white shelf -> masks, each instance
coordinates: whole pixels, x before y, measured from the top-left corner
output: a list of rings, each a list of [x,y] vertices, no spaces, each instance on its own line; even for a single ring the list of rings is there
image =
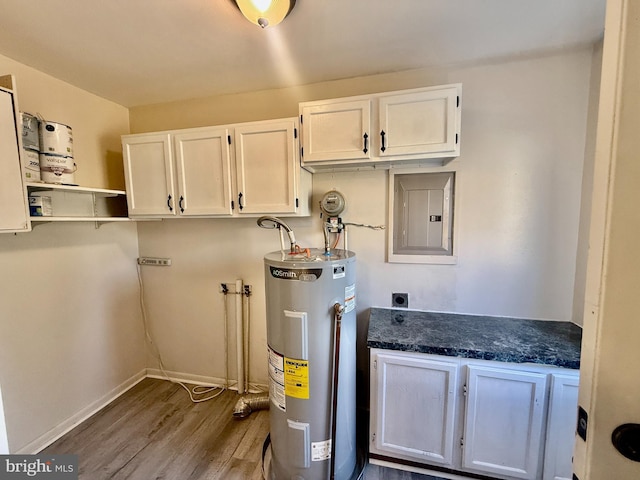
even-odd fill
[[[38,222],[44,223],[47,222],[82,222],[86,221],[105,222],[132,221],[134,221],[127,217],[94,217],[54,216],[30,216],[31,223]]]
[[[84,187],[73,185],[55,184],[40,182],[27,182],[26,184],[29,191],[42,191],[55,190],[72,192],[83,193],[91,193],[102,196],[116,196],[121,195],[125,196],[126,192],[122,190],[114,190],[88,187]]]
[[[126,192],[121,190],[115,190],[77,186],[73,185],[53,184],[38,182],[27,182],[26,184],[29,195],[38,192],[46,192],[51,198],[53,214],[49,216],[30,216],[30,221],[34,224],[53,222],[95,222],[97,223],[131,221],[127,215]]]

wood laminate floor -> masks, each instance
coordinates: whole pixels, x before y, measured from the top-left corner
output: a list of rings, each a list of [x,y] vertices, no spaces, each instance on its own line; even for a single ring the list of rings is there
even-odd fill
[[[268,411],[258,411],[241,420],[233,418],[232,411],[239,397],[236,392],[228,391],[213,400],[201,403],[192,403],[187,393],[181,386],[168,381],[147,378],[45,449],[42,453],[57,454],[78,454],[80,480],[262,480],[262,447],[269,430]],[[439,480],[434,477],[412,473],[367,464],[362,478],[369,480]]]

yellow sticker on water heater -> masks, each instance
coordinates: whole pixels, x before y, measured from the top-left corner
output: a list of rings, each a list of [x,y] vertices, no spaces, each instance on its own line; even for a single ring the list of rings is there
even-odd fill
[[[302,399],[309,399],[309,362],[305,360],[298,360],[285,357],[284,368],[285,395],[291,397]]]

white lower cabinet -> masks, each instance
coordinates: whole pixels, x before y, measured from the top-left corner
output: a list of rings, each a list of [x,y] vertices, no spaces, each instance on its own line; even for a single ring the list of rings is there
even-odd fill
[[[373,434],[372,447],[378,451],[391,452],[402,457],[426,461],[445,466],[453,466],[453,456],[455,409],[457,401],[458,381],[458,363],[454,361],[439,360],[380,352],[373,359],[378,383],[375,419],[376,428]]]
[[[531,480],[535,480],[540,470],[547,380],[547,374],[490,367],[469,364],[466,368],[467,372],[463,454],[462,459],[462,469],[492,475]]]
[[[579,375],[575,374],[552,374],[546,441],[546,451],[544,459],[544,480],[572,480],[572,454],[575,441],[578,403]]]
[[[462,476],[466,474],[500,479],[561,480],[571,477],[571,457],[576,418],[578,371],[542,365],[523,365],[371,348],[370,357],[371,366],[370,459],[371,463],[394,464],[397,468],[415,471],[444,471]]]

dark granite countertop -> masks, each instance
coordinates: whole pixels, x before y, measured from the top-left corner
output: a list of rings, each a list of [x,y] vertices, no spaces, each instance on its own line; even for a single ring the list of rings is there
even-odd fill
[[[370,311],[367,345],[372,348],[390,349],[458,357],[517,363],[531,363],[578,369],[580,365],[581,328],[570,322],[549,321],[420,311],[401,309],[377,308],[373,307]]]

